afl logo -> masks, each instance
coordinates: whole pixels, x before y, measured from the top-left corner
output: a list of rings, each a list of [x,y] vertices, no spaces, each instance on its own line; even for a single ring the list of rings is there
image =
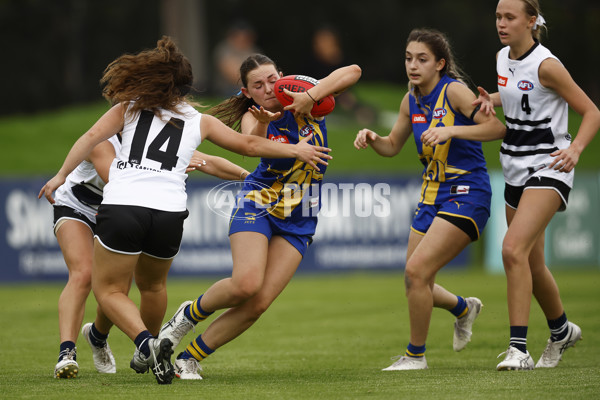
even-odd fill
[[[302,129],[298,132],[301,137],[305,137],[313,133],[314,133],[315,130],[313,126],[309,124],[308,124],[301,128]]]
[[[523,91],[529,91],[533,90],[534,86],[532,82],[525,80],[520,80],[517,85],[518,89],[522,90]]]
[[[436,119],[440,119],[444,117],[447,113],[446,109],[442,108],[436,108],[433,113],[433,118]]]

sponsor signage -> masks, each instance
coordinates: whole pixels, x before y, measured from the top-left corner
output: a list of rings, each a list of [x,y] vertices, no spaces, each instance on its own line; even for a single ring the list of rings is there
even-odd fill
[[[375,177],[347,180],[331,179],[322,185],[321,196],[322,206],[314,239],[298,270],[309,272],[360,269],[404,269],[407,243],[412,219],[420,193],[421,181],[419,177],[396,177]],[[38,200],[37,195],[46,178],[25,180],[0,180],[0,252],[2,259],[0,282],[67,278],[67,268],[53,232],[53,207],[44,199]],[[174,262],[169,275],[228,274],[233,266],[228,237],[228,225],[230,213],[235,204],[235,196],[241,187],[240,182],[227,182],[211,180],[190,180],[187,187],[189,216],[185,223],[181,249]],[[454,266],[465,265],[469,258],[466,250],[453,262]],[[306,206],[307,212],[313,212],[317,199],[311,196]]]

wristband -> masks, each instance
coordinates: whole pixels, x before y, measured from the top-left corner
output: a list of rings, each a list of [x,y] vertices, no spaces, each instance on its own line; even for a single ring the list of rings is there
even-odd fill
[[[305,92],[313,102],[314,103],[316,103],[316,100],[312,97],[308,91]]]

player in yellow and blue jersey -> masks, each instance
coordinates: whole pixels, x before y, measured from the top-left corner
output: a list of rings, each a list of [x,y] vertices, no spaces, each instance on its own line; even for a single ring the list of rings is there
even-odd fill
[[[232,276],[217,282],[195,301],[185,301],[170,320],[162,327],[159,337],[171,339],[175,347],[194,326],[217,310],[228,309],[209,325],[205,331],[188,345],[175,361],[176,376],[182,379],[201,379],[199,362],[223,345],[236,338],[252,325],[286,287],[294,274],[315,232],[320,201],[319,192],[326,165],[312,165],[293,158],[262,158],[258,167],[246,179],[231,216],[230,235],[233,263]],[[245,60],[239,69],[243,86],[240,93],[214,108],[211,112],[228,125],[236,127],[244,134],[266,137],[273,141],[293,144],[303,140],[322,147],[327,147],[327,133],[324,117],[314,118],[310,115],[313,103],[331,94],[336,95],[357,82],[361,75],[361,68],[354,64],[339,68],[304,93],[285,92],[294,99],[292,104],[284,108],[275,97],[274,84],[282,75],[273,61],[264,55],[254,55]]]
[[[456,316],[453,346],[455,351],[461,351],[471,339],[472,325],[482,306],[481,301],[474,297],[465,298],[454,295],[435,283],[436,273],[462,251],[470,242],[478,239],[489,217],[491,191],[484,158],[479,140],[492,140],[502,138],[505,132],[504,125],[497,119],[479,112],[472,104],[476,96],[462,81],[462,73],[455,64],[450,46],[445,36],[436,30],[413,30],[407,41],[405,62],[410,90],[402,100],[398,117],[389,135],[383,137],[368,129],[360,130],[353,145],[359,150],[371,146],[379,155],[391,157],[398,154],[412,133],[415,140],[420,159],[424,166],[421,196],[414,217],[409,237],[405,275],[405,283],[410,319],[410,341],[404,354],[385,371],[426,369],[425,346],[433,307],[445,308]]]

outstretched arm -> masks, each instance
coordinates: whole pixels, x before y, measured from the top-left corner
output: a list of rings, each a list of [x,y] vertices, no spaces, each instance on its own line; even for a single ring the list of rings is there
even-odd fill
[[[355,148],[360,150],[371,146],[380,156],[390,157],[394,156],[400,152],[406,142],[412,131],[412,127],[410,117],[408,94],[406,94],[401,103],[398,117],[388,136],[383,137],[368,129],[363,129],[359,131],[354,142]]]
[[[203,153],[196,150],[193,155],[189,166],[185,172],[190,172],[196,170],[216,177],[225,180],[244,180],[249,173],[247,170],[224,158]]]
[[[201,119],[201,128],[202,136],[206,139],[225,149],[244,155],[254,157],[279,158],[294,158],[307,163],[317,170],[319,170],[317,164],[329,165],[326,160],[333,158],[326,153],[330,153],[331,149],[321,146],[312,145],[308,142],[312,139],[312,135],[308,136],[295,145],[276,142],[261,137],[250,135],[241,135],[225,125],[221,121],[214,117],[204,114]]]
[[[326,77],[320,80],[318,85],[311,88],[305,92],[297,93],[284,89],[286,94],[293,98],[293,103],[283,108],[285,110],[294,110],[296,115],[310,115],[314,103],[330,95],[338,95],[356,83],[361,78],[362,70],[358,65],[354,64],[348,66],[342,67],[335,70]]]
[[[91,152],[96,145],[122,130],[124,122],[123,105],[117,104],[109,110],[82,136],[77,140],[71,149],[58,173],[42,187],[38,195],[38,198],[45,196],[50,203],[54,204],[52,193],[65,182],[67,175],[81,163]]]

